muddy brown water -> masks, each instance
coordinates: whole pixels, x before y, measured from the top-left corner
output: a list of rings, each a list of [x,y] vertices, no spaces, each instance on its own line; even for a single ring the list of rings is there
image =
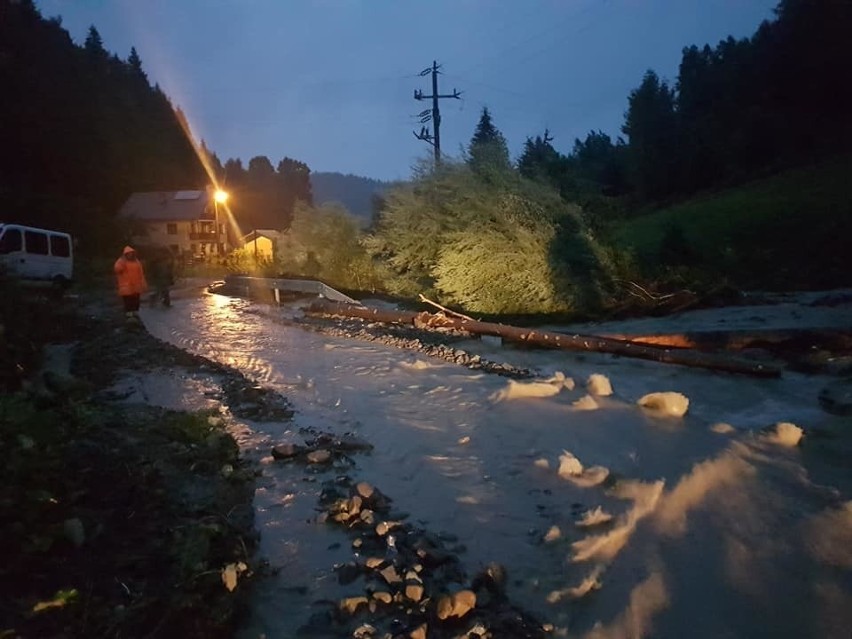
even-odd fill
[[[192,352],[234,366],[253,379],[288,396],[297,411],[293,422],[259,424],[243,421],[238,428],[241,447],[263,468],[255,499],[257,522],[262,534],[260,552],[280,572],[259,584],[244,637],[292,637],[317,608],[316,602],[359,594],[357,584],[340,585],[332,566],[354,558],[346,534],[316,521],[321,476],[306,476],[302,468],[272,461],[270,445],[298,437],[298,427],[359,434],[376,446],[370,454],[358,456],[348,474],[378,486],[417,525],[458,540],[455,550],[471,572],[495,560],[507,567],[510,598],[569,636],[840,637],[852,624],[852,496],[850,418],[827,413],[819,406],[818,394],[831,378],[787,372],[781,379],[759,380],[604,356],[513,350],[473,339],[460,348],[535,371],[542,380],[560,370],[577,384],[550,396],[497,401],[494,396],[511,381],[389,346],[311,333],[275,321],[284,310],[214,295],[180,298],[170,310],[143,310],[143,322],[152,334]],[[559,456],[567,449],[587,466],[602,465],[611,472],[606,484],[584,487],[558,476]],[[678,391],[691,400],[684,418],[661,417],[635,405],[640,396],[656,391]],[[792,449],[772,443],[760,430],[781,421],[799,424],[807,433],[801,445]],[[597,410],[581,410],[572,404],[586,394],[584,381],[594,372],[610,378],[615,394],[596,398]],[[611,522],[586,530],[574,525],[583,512],[599,507],[613,516]],[[728,434],[710,428],[721,421],[734,427]]]

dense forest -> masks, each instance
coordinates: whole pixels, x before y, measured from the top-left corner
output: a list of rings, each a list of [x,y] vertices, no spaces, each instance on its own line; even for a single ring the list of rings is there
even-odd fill
[[[95,241],[109,233],[112,218],[121,204],[132,191],[185,188],[205,184],[205,173],[183,131],[172,103],[158,86],[150,84],[135,49],[123,60],[105,50],[99,32],[92,26],[82,47],[75,45],[59,19],[43,19],[31,1],[0,0],[0,201],[5,221],[24,221],[72,231]],[[93,248],[84,242],[81,249]]]
[[[30,0],[0,0],[0,200],[4,217],[68,229],[84,236],[83,249],[105,245],[116,209],[132,191],[198,188],[215,180],[235,195],[229,202],[244,233],[256,228],[291,229],[278,263],[249,265],[245,255],[235,254],[232,267],[294,272],[310,261],[312,273],[345,287],[381,289],[407,295],[428,291],[449,303],[484,312],[547,312],[606,306],[619,292],[618,282],[643,277],[628,243],[612,244],[613,227],[638,214],[792,169],[847,156],[852,149],[852,87],[845,79],[852,64],[848,35],[852,30],[852,3],[839,0],[781,0],[773,20],[764,22],[750,38],[684,48],[677,77],[671,82],[649,70],[627,97],[621,138],[594,130],[561,153],[549,131],[533,132],[515,160],[489,109],[484,109],[462,157],[423,163],[406,183],[358,190],[359,221],[328,200],[352,200],[329,196],[322,174],[313,176],[307,164],[285,156],[276,165],[266,156],[222,161],[200,141],[194,149],[184,115],[146,75],[139,56],[133,48],[125,61],[106,51],[94,26],[81,47],[74,44],[58,18],[44,19]],[[646,252],[644,261],[710,263],[687,245],[682,229],[671,226],[663,246]],[[737,277],[736,242],[718,250],[734,283],[760,284],[760,280]],[[824,285],[841,284],[843,270],[832,263],[832,275],[819,280]],[[748,268],[757,273],[772,271],[751,255]],[[840,221],[826,237],[841,237],[850,224]],[[365,210],[369,202],[370,228],[363,232]],[[735,216],[746,220],[748,205],[739,207]],[[825,210],[837,219],[834,203]],[[754,241],[743,234],[739,243]]]
[[[303,162],[287,157],[279,161],[275,167],[267,156],[256,156],[250,159],[245,169],[240,159],[229,159],[222,166],[214,154],[209,164],[219,184],[233,196],[229,201],[229,205],[242,231],[247,233],[254,229],[270,229],[283,230],[291,225],[297,202],[312,204],[313,200],[309,167]]]
[[[111,243],[121,232],[113,226],[114,215],[132,192],[202,188],[212,182],[198,156],[202,156],[226,187],[241,194],[231,201],[246,228],[287,228],[297,199],[310,201],[309,169],[305,164],[289,158],[282,159],[275,168],[266,157],[252,158],[245,170],[239,160],[228,160],[223,167],[201,141],[195,149],[187,120],[157,84],[151,85],[136,49],[131,49],[125,61],[106,50],[96,27],[92,26],[82,46],[76,46],[58,18],[44,19],[31,0],[0,0],[0,151],[0,209],[3,221],[18,221],[75,232],[83,252],[113,251]]]
[[[684,47],[677,77],[672,85],[649,69],[636,89],[629,94],[622,133],[626,136],[613,141],[605,132],[592,132],[583,140],[576,140],[570,154],[557,153],[548,132],[528,139],[517,165],[522,174],[551,182],[569,199],[583,199],[598,195],[627,196],[633,205],[682,198],[703,189],[724,187],[852,150],[852,85],[845,80],[852,65],[852,49],[847,42],[852,31],[852,4],[843,0],[782,0],[776,9],[776,19],[762,23],[752,37],[739,40],[729,37],[716,45]]]

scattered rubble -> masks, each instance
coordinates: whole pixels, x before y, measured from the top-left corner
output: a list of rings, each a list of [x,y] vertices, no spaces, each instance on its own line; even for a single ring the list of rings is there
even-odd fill
[[[352,538],[353,560],[334,566],[339,583],[354,589],[324,613],[315,614],[299,633],[314,636],[367,637],[428,637],[432,639],[464,637],[543,637],[547,634],[542,624],[510,603],[505,595],[506,571],[500,564],[490,564],[470,578],[457,553],[461,547],[449,548],[444,543],[453,539],[451,535],[437,535],[409,523],[407,515],[393,512],[391,499],[375,486],[343,474],[322,482],[318,521],[343,528]],[[273,457],[286,463],[304,463],[308,473],[311,455],[321,452],[328,454],[331,464],[320,472],[330,473],[349,453],[366,452],[371,448],[367,442],[357,441],[357,446],[346,448],[356,441],[352,435],[337,436],[305,429],[305,441],[281,443],[273,447]]]

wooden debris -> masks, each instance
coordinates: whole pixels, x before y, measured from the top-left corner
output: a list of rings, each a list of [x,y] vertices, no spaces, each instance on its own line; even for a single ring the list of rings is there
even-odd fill
[[[724,354],[698,352],[691,350],[661,348],[639,343],[635,341],[577,334],[568,334],[429,314],[364,308],[317,299],[305,312],[309,315],[327,315],[359,318],[388,323],[398,323],[427,328],[436,327],[456,329],[474,334],[497,336],[505,340],[530,344],[541,347],[575,351],[593,351],[666,363],[762,377],[780,377],[781,369],[773,364],[755,361]]]
[[[434,306],[446,314],[472,321],[476,321],[470,317],[465,315],[451,310],[427,298],[423,295],[419,293],[419,300],[430,305]]]

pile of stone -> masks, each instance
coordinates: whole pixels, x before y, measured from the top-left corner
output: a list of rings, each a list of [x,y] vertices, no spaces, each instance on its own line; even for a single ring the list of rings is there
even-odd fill
[[[222,384],[224,400],[233,414],[239,418],[265,422],[276,421],[288,421],[293,418],[294,412],[288,400],[276,392],[262,386],[254,384],[242,376],[229,376]]]
[[[480,356],[471,354],[444,343],[471,338],[470,334],[459,331],[447,332],[420,331],[410,327],[372,322],[359,319],[337,317],[333,318],[305,317],[292,322],[293,325],[327,335],[380,343],[398,348],[415,351],[472,369],[515,379],[525,379],[534,376],[530,370],[514,366],[504,362],[496,362]]]
[[[287,442],[274,445],[270,453],[274,459],[281,461],[296,461],[319,467],[324,467],[341,460],[350,462],[349,454],[355,452],[364,452],[372,450],[373,446],[365,440],[351,433],[347,433],[341,436],[337,436],[327,433],[303,429],[303,431],[312,435],[303,441],[305,443]]]
[[[376,487],[343,474],[322,483],[318,521],[347,531],[351,541],[352,560],[335,566],[339,584],[353,588],[351,595],[327,604],[326,609],[315,614],[299,631],[299,637],[353,637],[361,639],[433,639],[521,637],[547,637],[552,629],[510,603],[506,595],[506,571],[498,564],[490,564],[470,580],[459,557],[464,550],[463,544],[446,546],[459,540],[450,534],[437,535],[408,523],[408,514],[392,510],[392,500]],[[303,442],[284,442],[272,447],[272,457],[284,463],[304,463],[306,472],[327,474],[354,466],[352,455],[372,450],[372,444],[351,433],[340,436],[310,428],[302,428]]]
[[[315,615],[308,627],[302,629],[308,634],[389,639],[533,637],[547,637],[549,628],[510,604],[505,594],[506,574],[501,565],[492,564],[469,580],[457,553],[445,546],[445,540],[452,540],[452,536],[439,536],[406,523],[407,515],[391,511],[391,499],[370,484],[342,476],[324,483],[320,499],[322,510],[321,521],[344,528],[351,537],[353,560],[335,566],[339,582],[357,589],[352,595],[344,598],[324,614]]]

